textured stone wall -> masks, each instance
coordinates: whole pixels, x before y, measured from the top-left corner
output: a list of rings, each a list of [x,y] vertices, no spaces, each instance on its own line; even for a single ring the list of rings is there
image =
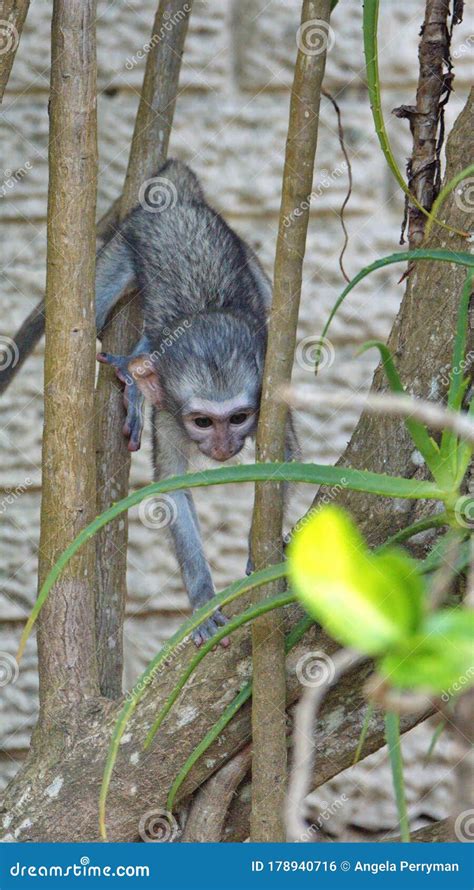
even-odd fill
[[[209,199],[258,251],[268,271],[272,271],[291,81],[300,5],[296,0],[196,0],[183,65],[170,154],[190,162],[202,180]],[[297,417],[304,457],[331,464],[343,450],[357,418],[349,393],[368,387],[376,356],[353,357],[357,346],[370,337],[386,337],[401,297],[397,269],[364,280],[343,308],[333,326],[326,365],[315,382],[304,343],[318,333],[343,283],[337,260],[344,240],[338,215],[347,187],[334,110],[326,98],[322,102],[313,205],[306,256],[298,358],[294,378],[313,398],[313,409]],[[33,0],[0,118],[0,230],[1,335],[11,335],[42,294],[45,276],[50,2]],[[1,604],[0,651],[13,653],[25,615],[34,599],[38,540],[42,406],[42,344],[1,401],[0,509],[3,531],[0,549]],[[350,240],[344,261],[349,275],[376,258],[397,248],[404,201],[383,161],[373,129],[364,81],[360,0],[342,0],[334,13],[325,85],[340,103],[355,188],[346,212]],[[100,215],[121,190],[144,65],[136,56],[148,39],[154,10],[153,0],[99,1],[98,38],[99,63]],[[176,565],[163,532],[145,526],[135,511],[130,518],[129,598],[125,628],[126,682],[129,686],[162,641],[187,615],[187,604]],[[391,108],[415,100],[417,43],[424,5],[420,0],[384,0],[380,26],[381,68],[385,114],[395,153],[402,166],[411,149],[407,122],[390,116]],[[197,497],[207,550],[218,588],[243,573],[251,491],[236,486]],[[26,747],[35,717],[36,687],[35,646],[32,640],[19,678],[2,689],[2,728],[4,732],[0,768],[2,780],[13,773]],[[448,127],[460,109],[468,87],[472,20],[455,29],[456,90],[446,111]],[[150,480],[149,448],[147,444],[133,460],[132,484],[137,487]],[[329,410],[319,403],[318,394],[340,387],[349,388],[344,411]],[[289,521],[297,517],[313,498],[313,490],[295,491]]]

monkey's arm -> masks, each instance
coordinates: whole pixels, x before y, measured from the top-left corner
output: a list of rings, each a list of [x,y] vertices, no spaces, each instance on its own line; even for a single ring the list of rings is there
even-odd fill
[[[209,567],[203,549],[198,519],[191,494],[186,491],[177,491],[166,495],[169,507],[169,520],[167,526],[191,606],[195,611],[215,595],[215,591]],[[183,436],[176,421],[169,413],[153,411],[152,432],[156,480],[188,472],[188,455],[183,452]],[[193,634],[193,638],[197,645],[211,638],[216,632],[218,627],[225,625],[227,618],[217,609],[213,616],[201,625]]]
[[[139,451],[144,422],[144,398],[128,369],[129,362],[135,357],[150,352],[150,345],[146,336],[142,336],[137,343],[130,355],[115,355],[108,353],[98,353],[97,360],[102,363],[110,364],[114,369],[119,379],[124,385],[124,402],[127,414],[122,433],[128,438],[128,451]]]

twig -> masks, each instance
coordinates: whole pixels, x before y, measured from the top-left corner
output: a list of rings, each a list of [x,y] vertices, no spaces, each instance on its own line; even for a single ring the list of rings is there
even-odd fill
[[[248,745],[220,769],[200,788],[194,798],[183,835],[181,841],[187,843],[216,843],[222,840],[222,832],[229,807],[236,790],[244,778],[249,769],[251,762],[251,746]]]
[[[282,388],[280,392],[283,400],[295,408],[304,410],[313,408],[316,400],[318,405],[325,404],[331,407],[340,408],[346,407],[350,404],[351,408],[356,407],[373,414],[404,418],[410,418],[424,423],[432,429],[441,430],[448,429],[454,432],[464,441],[474,444],[474,423],[466,412],[456,412],[446,408],[439,404],[420,399],[413,398],[408,395],[398,395],[390,393],[383,393],[371,392],[366,395],[355,393],[351,390],[346,393],[333,394],[318,390],[316,398],[315,394],[299,392],[292,388]]]
[[[293,763],[291,770],[286,812],[287,838],[288,842],[307,842],[315,839],[313,831],[309,833],[304,813],[304,800],[312,788],[312,781],[314,773],[314,728],[323,700],[331,688],[336,685],[342,676],[367,658],[363,655],[344,649],[333,654],[331,676],[321,685],[307,687],[296,709],[295,716]]]
[[[332,104],[335,110],[337,116],[338,130],[338,136],[341,149],[343,153],[347,168],[348,178],[348,184],[347,191],[339,211],[339,216],[344,236],[344,241],[342,249],[339,256],[339,265],[344,279],[349,283],[350,279],[345,270],[343,260],[349,241],[349,237],[344,216],[345,209],[349,201],[352,194],[353,181],[352,176],[352,167],[345,143],[345,137],[340,108],[333,96],[326,90],[322,88],[322,93]]]

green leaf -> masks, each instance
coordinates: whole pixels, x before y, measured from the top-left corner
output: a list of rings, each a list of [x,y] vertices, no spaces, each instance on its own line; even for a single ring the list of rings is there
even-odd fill
[[[401,842],[410,842],[409,824],[406,803],[400,735],[400,719],[398,714],[388,712],[385,716],[385,730],[391,766],[394,788],[399,820]]]
[[[463,372],[466,367],[465,357],[467,344],[469,317],[469,310],[474,280],[474,270],[468,270],[461,296],[457,319],[456,331],[454,340],[450,383],[447,402],[448,408],[459,410],[462,404],[462,400],[467,386],[467,381]],[[459,485],[465,473],[472,453],[472,447],[467,443],[459,443],[455,433],[450,430],[445,430],[442,435],[440,449],[442,457],[450,467],[452,477]]]
[[[439,449],[436,443],[431,437],[423,424],[410,418],[405,418],[404,423],[416,447],[421,454],[434,477],[440,481],[444,481]],[[405,394],[406,392],[398,373],[390,350],[383,342],[372,340],[365,343],[361,349],[360,354],[371,348],[377,348],[380,353],[385,373],[392,392]]]
[[[83,529],[60,556],[46,577],[24,629],[20,642],[17,659],[21,658],[28,637],[52,587],[68,563],[78,550],[102,528],[122,513],[149,497],[178,490],[239,482],[272,481],[304,482],[316,485],[341,485],[345,488],[389,497],[439,500],[443,499],[443,491],[436,485],[430,482],[393,477],[361,470],[295,462],[287,463],[266,463],[226,467],[178,476],[152,483],[133,493],[110,507]]]
[[[474,173],[474,164],[471,164],[462,170],[453,177],[440,191],[432,205],[431,210],[431,214],[425,228],[424,237],[425,242],[428,239],[433,223],[439,215],[439,212],[444,202],[449,195],[464,178],[471,177]]]
[[[380,672],[394,686],[404,689],[413,689],[430,694],[443,694],[452,696],[464,691],[474,684],[474,611],[459,607],[455,609],[445,609],[428,616],[421,631],[406,641],[393,652],[385,657],[380,666]]]
[[[467,267],[474,268],[474,255],[459,251],[455,252],[443,249],[422,248],[417,250],[406,251],[389,255],[378,260],[363,269],[350,281],[336,301],[331,311],[320,338],[321,343],[327,335],[332,320],[343,302],[347,296],[359,282],[373,272],[390,265],[402,262],[425,260],[449,262]]]
[[[289,572],[293,589],[307,610],[341,644],[371,655],[383,653],[416,631],[420,622],[424,587],[415,562],[402,551],[385,549],[380,555],[370,553],[356,526],[343,510],[335,506],[328,506],[317,512],[307,524],[295,533],[288,552]]]

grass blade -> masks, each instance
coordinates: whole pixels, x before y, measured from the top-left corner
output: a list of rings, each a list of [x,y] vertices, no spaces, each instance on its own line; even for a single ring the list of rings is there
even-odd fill
[[[410,842],[410,837],[409,826],[405,795],[405,791],[403,773],[403,763],[401,751],[400,736],[400,726],[399,715],[388,711],[385,716],[385,730],[391,765],[393,783],[398,813],[401,839],[402,842]]]
[[[114,504],[82,530],[58,559],[48,574],[40,590],[21,637],[17,658],[21,659],[27,639],[50,590],[70,560],[84,544],[102,528],[122,513],[151,496],[184,489],[238,482],[273,481],[285,481],[334,486],[340,484],[350,489],[389,497],[440,500],[444,494],[435,483],[392,477],[360,470],[292,462],[288,463],[269,463],[226,467],[178,476],[150,484]]]

